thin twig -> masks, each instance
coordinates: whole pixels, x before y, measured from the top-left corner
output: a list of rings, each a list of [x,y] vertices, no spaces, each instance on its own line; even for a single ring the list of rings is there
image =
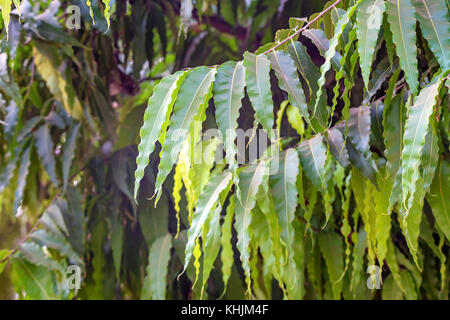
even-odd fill
[[[266,54],[273,50],[274,50],[280,46],[293,38],[297,36],[302,32],[306,30],[312,24],[322,17],[325,14],[336,6],[342,1],[338,0],[335,2],[323,11],[317,16],[300,29],[295,32],[295,33],[283,40],[278,43],[278,44],[264,52],[264,54]]]

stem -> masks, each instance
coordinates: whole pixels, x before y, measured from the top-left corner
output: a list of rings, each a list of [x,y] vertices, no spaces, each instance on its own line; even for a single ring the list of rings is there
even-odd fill
[[[325,14],[336,6],[341,2],[341,0],[337,0],[331,5],[323,11],[316,17],[305,25],[305,26],[298,30],[293,34],[285,39],[279,42],[278,44],[264,52],[264,54],[266,54],[273,50],[274,50],[280,46],[293,38],[297,36],[302,32],[306,30],[312,24],[322,17]]]

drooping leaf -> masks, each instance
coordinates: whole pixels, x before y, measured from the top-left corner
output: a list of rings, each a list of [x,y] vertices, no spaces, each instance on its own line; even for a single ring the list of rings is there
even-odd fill
[[[287,51],[272,51],[269,55],[270,63],[279,81],[280,88],[288,93],[290,105],[298,109],[302,117],[308,122],[310,118],[309,116],[305,98],[302,87],[299,80],[296,67],[294,61]]]
[[[222,226],[221,231],[222,235],[221,240],[222,252],[221,250],[222,272],[222,277],[224,286],[224,290],[223,294],[225,294],[230,276],[231,276],[231,270],[234,263],[234,259],[233,248],[231,243],[232,233],[232,226],[234,215],[234,204],[236,200],[233,195],[230,199],[229,204],[226,210],[226,214]]]
[[[2,17],[6,31],[7,37],[9,37],[9,28],[10,16],[11,10],[12,0],[0,0],[0,8],[2,13]]]
[[[11,252],[11,250],[3,249],[1,250],[0,251],[0,275],[1,275],[5,268],[7,263],[8,263],[8,257],[10,256]]]
[[[258,165],[253,165],[240,173],[239,178],[238,196],[235,202],[235,219],[236,221],[234,227],[237,233],[237,238],[238,240],[236,245],[241,255],[241,259],[247,285],[247,292],[250,292],[251,284],[250,263],[249,265],[250,253],[249,247],[250,241],[249,225],[251,224],[252,216],[252,210],[256,202],[256,196],[263,179],[263,175],[265,174],[266,166],[265,161],[260,161]]]
[[[53,272],[44,267],[30,263],[24,259],[20,255],[13,258],[12,266],[13,264],[11,279],[17,289],[24,291],[26,296],[30,299],[43,300],[53,300],[58,298],[57,294],[54,291],[55,280]]]
[[[319,50],[320,54],[324,57],[326,56],[326,52],[329,50],[330,46],[330,42],[323,31],[320,29],[308,29],[303,32],[303,35],[310,39]],[[340,61],[342,57],[339,53],[336,52],[334,56],[331,59],[331,64],[334,68],[338,69],[340,65]],[[341,19],[342,15],[338,18]],[[319,76],[320,78],[320,74],[319,72]]]
[[[21,157],[20,165],[19,169],[18,178],[18,184],[15,192],[14,203],[14,213],[16,213],[19,207],[22,203],[23,196],[24,194],[24,190],[26,186],[26,180],[28,175],[29,169],[31,162],[30,157],[30,153],[31,147],[27,147],[29,148],[26,148]]]
[[[416,98],[413,106],[410,107],[408,117],[405,124],[405,130],[403,138],[402,161],[402,202],[406,209],[406,216],[409,210],[412,206],[414,195],[416,191],[416,183],[419,177],[419,168],[421,161],[420,157],[423,149],[430,119],[434,107],[441,83],[441,79],[432,84],[424,88]]]
[[[43,248],[34,242],[29,241],[24,243],[19,246],[19,249],[25,259],[32,263],[36,265],[45,267],[53,271],[59,271],[63,272],[63,268],[44,251]]]
[[[137,195],[141,181],[144,175],[144,171],[149,162],[149,156],[154,150],[156,141],[159,140],[160,144],[163,145],[165,140],[165,133],[169,123],[169,119],[179,88],[180,84],[184,79],[187,73],[188,72],[179,72],[164,78],[155,88],[152,96],[149,101],[148,106],[144,115],[144,123],[140,131],[141,142],[138,147],[139,154],[136,160],[137,166],[135,173],[135,179],[134,198],[137,199]]]
[[[80,120],[83,116],[83,109],[80,102],[76,96],[72,97],[69,94],[69,89],[73,90],[61,71],[59,69],[61,63],[61,59],[55,46],[43,41],[36,40],[33,49],[33,55],[37,71],[40,73],[50,91],[63,105],[66,111],[77,120]]]
[[[291,42],[288,47],[288,51],[295,63],[297,68],[300,72],[303,78],[308,84],[310,98],[311,102],[316,102],[316,97],[315,95],[318,89],[317,82],[320,76],[320,72],[318,67],[311,61],[311,59],[306,50],[306,47],[299,42]]]
[[[150,248],[148,260],[147,273],[143,283],[141,295],[141,300],[165,300],[166,295],[168,264],[171,256],[170,252],[172,247],[172,236],[169,234],[157,239]]]
[[[34,132],[35,143],[37,152],[42,162],[44,167],[54,185],[58,185],[55,166],[54,150],[52,138],[50,134],[50,130],[48,125],[44,125]]]
[[[430,124],[425,140],[424,148],[421,156],[422,168],[423,188],[425,193],[423,195],[428,191],[433,180],[438,163],[439,159],[439,149],[438,142],[439,140],[436,134],[432,124]]]
[[[389,175],[393,176],[396,175],[401,163],[401,150],[403,143],[403,136],[402,132],[406,116],[406,109],[403,103],[401,94],[392,99],[392,102],[385,106],[383,122],[384,132],[384,143],[386,147],[385,154],[387,161],[387,168]]]
[[[222,210],[222,206],[220,203],[214,211],[212,216],[209,220],[208,231],[206,235],[203,250],[204,253],[202,283],[202,294],[211,272],[213,268],[213,265],[219,253],[221,242],[220,214]]]
[[[360,284],[361,278],[361,270],[363,270],[364,264],[364,254],[367,247],[367,236],[365,231],[362,229],[357,233],[355,238],[356,242],[353,252],[352,257],[353,255],[353,260],[352,267],[353,267],[351,283],[351,289],[355,295],[357,286],[362,285]]]
[[[450,239],[450,205],[448,201],[448,191],[450,187],[450,165],[446,160],[441,160],[438,165],[438,167],[433,181],[431,185],[430,193],[426,197],[427,201],[431,206],[433,215],[436,220],[436,223],[439,228],[444,234],[449,241]]]
[[[198,237],[201,235],[204,225],[213,212],[217,204],[221,193],[228,185],[232,176],[231,172],[226,171],[213,177],[212,177],[197,201],[196,209],[194,215],[191,225],[188,231],[188,240],[186,245],[185,254],[184,271],[186,270],[193,252],[194,247]]]
[[[328,142],[330,149],[330,151],[343,167],[345,167],[349,165],[349,156],[347,148],[346,149],[344,138],[342,133],[339,129],[335,128],[331,128],[328,132]]]
[[[357,151],[363,154],[367,153],[369,149],[370,127],[371,121],[370,108],[367,106],[363,106],[356,108],[350,108],[350,118],[348,123],[349,131],[349,135],[351,140]]]
[[[88,6],[91,18],[94,25],[95,25],[94,12],[93,14],[92,4],[90,0],[86,0],[86,5]]]
[[[63,194],[66,191],[69,178],[70,169],[76,146],[76,140],[78,136],[78,133],[80,125],[79,122],[71,127],[67,135],[63,150],[62,163],[63,185]]]
[[[263,266],[262,268],[265,287],[266,292],[269,293],[271,286],[271,282],[273,275],[273,269],[275,266],[275,257],[273,253],[273,243],[271,237],[266,235],[270,232],[270,227],[265,215],[257,206],[254,209],[254,213],[252,217],[252,222],[250,226],[253,239],[260,251],[263,258]],[[257,253],[259,250],[253,250]],[[253,267],[252,270],[256,270]],[[252,277],[255,279],[255,276]]]
[[[237,166],[235,158],[237,151],[235,143],[237,125],[237,120],[239,116],[239,111],[242,105],[241,101],[244,96],[245,76],[245,71],[242,62],[227,62],[218,68],[214,88],[214,100],[216,108],[216,119],[218,127],[222,135],[226,153],[226,161],[232,169]]]
[[[342,274],[344,270],[344,257],[343,242],[341,237],[337,233],[331,232],[326,233],[321,233],[319,236],[319,244],[321,252],[325,260],[327,266],[328,272],[329,277],[332,285],[333,297],[335,300],[339,300],[341,295],[342,289],[342,282],[340,279]]]
[[[325,54],[325,61],[320,68],[321,76],[318,81],[318,90],[316,94],[317,98],[314,107],[314,114],[316,114],[316,110],[319,104],[319,98],[321,97],[325,83],[325,77],[327,73],[331,67],[331,62],[333,57],[335,56],[338,44],[345,27],[349,22],[352,16],[356,10],[361,0],[358,1],[358,2],[347,10],[345,14],[340,17],[335,27],[334,37],[330,40],[329,47]]]
[[[110,0],[102,0],[105,6],[104,11],[104,16],[107,22],[108,30],[110,26],[110,20],[111,14],[110,9],[111,11],[110,4]]]
[[[281,230],[281,237],[285,244],[289,257],[289,263],[295,266],[294,257],[294,252],[293,248],[294,244],[294,233],[293,222],[298,201],[297,202],[298,192],[296,184],[299,173],[299,157],[297,152],[293,149],[288,149],[279,157],[279,168],[277,173],[270,176],[269,182],[274,204],[274,209],[277,214],[279,223]],[[292,282],[295,283],[295,275],[290,275]]]
[[[288,105],[287,108],[286,113],[288,120],[288,121],[300,136],[304,134],[305,127],[304,129],[304,122],[302,117],[298,108]]]
[[[322,140],[322,134],[318,134],[310,139],[303,142],[298,149],[303,170],[308,178],[316,188],[320,190],[324,190],[326,185],[325,172],[325,165],[327,154],[327,149]]]
[[[391,216],[389,211],[388,213],[390,195],[392,191],[393,183],[393,178],[386,171],[386,166],[383,166],[380,170],[380,172],[377,177],[378,191],[376,188],[373,192],[373,196],[374,198],[376,215],[375,222],[376,244],[376,253],[381,268],[383,265],[387,250],[387,243],[389,240],[391,228]]]
[[[388,0],[386,4],[387,20],[389,23],[392,34],[393,41],[395,45],[397,54],[399,58],[400,65],[405,73],[408,84],[413,94],[417,94],[419,85],[418,78],[417,47],[416,44],[416,21],[414,8],[409,0]]]
[[[173,108],[173,114],[170,119],[170,126],[164,141],[160,155],[161,159],[158,168],[158,174],[154,193],[158,195],[157,200],[160,197],[162,186],[167,176],[170,172],[177,159],[182,147],[182,143],[190,129],[192,122],[199,112],[201,112],[207,104],[212,94],[212,85],[215,77],[216,69],[211,69],[207,67],[198,67],[190,71],[180,88],[177,99]]]
[[[257,55],[247,52],[244,55],[245,77],[248,95],[255,111],[255,118],[262,126],[269,135],[273,127],[274,121],[273,105],[269,74],[270,70],[270,62],[264,54]]]
[[[448,17],[448,9],[443,1],[439,0],[412,0],[416,12],[416,16],[420,24],[424,36],[427,41],[430,48],[443,69],[448,69],[450,65],[450,39],[448,35],[450,32],[450,23]]]
[[[363,0],[358,9],[356,17],[356,30],[358,38],[358,49],[360,56],[361,69],[364,81],[367,87],[369,81],[370,71],[373,59],[373,57],[381,24],[383,20],[383,15],[385,8],[385,2],[382,0]]]

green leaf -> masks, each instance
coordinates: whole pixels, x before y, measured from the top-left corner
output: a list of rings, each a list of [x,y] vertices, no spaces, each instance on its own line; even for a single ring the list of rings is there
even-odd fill
[[[395,281],[391,274],[386,279],[383,284],[382,291],[382,296],[383,300],[403,300],[403,295],[402,291]]]
[[[392,101],[392,102],[385,106],[384,111],[383,124],[384,142],[386,147],[385,154],[387,161],[387,169],[390,176],[395,176],[401,164],[401,150],[403,143],[403,129],[406,117],[406,109],[403,103],[401,95],[397,95]]]
[[[266,291],[270,291],[272,283],[271,282],[274,271],[275,263],[275,257],[273,253],[273,243],[271,237],[266,235],[270,234],[270,228],[269,223],[264,213],[256,206],[254,209],[254,213],[252,217],[252,222],[250,226],[253,237],[253,241],[256,242],[259,247],[261,254],[263,258],[263,267],[262,265],[264,279],[268,281],[265,281],[265,287]],[[259,250],[254,250],[257,252]]]
[[[144,123],[140,131],[140,135],[141,141],[138,147],[139,154],[136,160],[137,166],[135,173],[135,180],[134,197],[136,201],[141,179],[143,178],[145,169],[149,163],[149,156],[154,150],[156,141],[159,140],[160,144],[164,144],[166,130],[169,124],[169,118],[178,93],[180,84],[186,76],[187,72],[178,72],[162,79],[160,83],[155,88],[153,94],[149,100],[148,106],[144,115]]]
[[[298,149],[303,170],[308,178],[317,189],[321,190],[325,190],[326,183],[325,176],[325,164],[327,156],[327,149],[322,140],[322,134],[318,134],[310,139],[302,142]]]
[[[380,169],[380,173],[377,177],[377,181],[378,189],[373,190],[373,195],[375,206],[376,216],[375,220],[376,246],[376,252],[380,266],[382,268],[387,251],[387,242],[389,241],[391,228],[391,216],[388,211],[389,205],[389,199],[392,191],[394,178],[386,172],[386,166],[384,166]]]
[[[12,259],[12,264],[11,279],[17,289],[24,291],[28,299],[41,300],[54,300],[58,298],[53,289],[55,284],[54,277],[54,272],[51,271],[44,267],[35,265],[28,262],[19,255]]]
[[[327,72],[331,69],[331,63],[332,59],[335,55],[339,44],[339,40],[346,26],[349,22],[352,16],[357,8],[359,4],[362,0],[359,0],[358,2],[347,10],[346,13],[339,17],[339,19],[335,27],[334,37],[330,40],[329,47],[325,54],[325,61],[320,68],[321,76],[318,81],[318,90],[316,94],[318,98],[315,103],[314,108],[314,114],[316,114],[316,110],[319,104],[319,100],[322,94],[326,79],[325,77]]]
[[[214,263],[219,253],[221,242],[220,218],[222,209],[222,205],[220,203],[214,211],[212,216],[209,220],[208,231],[206,235],[204,244],[203,249],[204,254],[202,284],[202,295],[203,297],[203,292],[211,272],[213,268]]]
[[[20,147],[16,147],[14,151],[9,151],[6,156],[7,162],[6,161],[6,166],[1,169],[0,173],[0,193],[6,188],[8,187],[14,175],[14,172],[16,168],[19,157]]]
[[[305,98],[294,61],[287,51],[272,51],[269,55],[270,63],[276,74],[280,88],[288,93],[289,101],[291,105],[299,110],[302,117],[309,123],[309,116]]]
[[[439,153],[438,136],[436,135],[434,127],[430,124],[425,140],[424,148],[421,156],[422,168],[423,185],[424,195],[428,191],[433,180],[439,159]]]
[[[117,281],[120,281],[121,268],[122,262],[122,258],[124,239],[124,229],[122,220],[122,216],[118,209],[113,211],[114,216],[112,218],[110,234],[111,240],[110,239],[112,253],[114,264],[115,272]]]
[[[357,288],[360,284],[361,276],[361,272],[364,266],[364,257],[365,251],[367,247],[367,236],[365,231],[362,228],[357,235],[356,239],[356,243],[354,246],[353,255],[352,253],[353,258],[352,269],[353,269],[351,281],[351,289],[354,293],[354,297],[356,292]]]
[[[286,111],[286,113],[288,120],[288,121],[300,136],[304,135],[304,124],[302,116],[301,116],[298,108],[293,107],[289,104]]]
[[[76,146],[76,140],[78,136],[78,133],[80,125],[81,124],[77,123],[70,128],[68,132],[66,137],[66,141],[63,148],[62,162],[63,184],[63,194],[66,192],[69,176],[70,169]]]
[[[264,241],[272,241],[273,254],[275,259],[274,263],[273,275],[280,283],[283,279],[284,267],[284,261],[286,260],[285,253],[285,247],[282,243],[281,236],[281,228],[279,223],[277,214],[275,211],[269,187],[269,176],[265,175],[261,184],[257,197],[257,205],[259,210],[263,213],[269,227],[269,237],[267,237],[267,232],[260,236],[270,238]],[[260,231],[253,231],[254,236],[258,239]],[[265,264],[265,268],[270,266],[270,258]],[[266,247],[268,243],[263,246]],[[256,218],[257,222],[258,218]]]
[[[91,250],[93,255],[91,263],[93,269],[92,274],[92,278],[94,282],[90,295],[95,299],[105,299],[105,291],[106,273],[107,261],[105,249],[105,245],[107,234],[107,227],[105,219],[101,218],[97,218],[95,221],[95,224],[92,229],[92,238],[89,244]]]
[[[87,5],[89,9],[90,15],[92,19],[93,24],[95,25],[94,15],[91,2],[90,0],[86,0],[86,5]]]
[[[401,275],[400,274],[400,269],[395,253],[395,249],[394,245],[392,241],[388,241],[388,248],[386,256],[386,261],[388,265],[391,272],[391,274],[395,281],[397,285],[402,291],[405,295],[406,292]]]
[[[45,246],[49,248],[52,248],[59,251],[63,255],[73,260],[78,264],[82,265],[84,263],[71,247],[70,245],[62,235],[58,234],[53,234],[47,231],[42,229],[35,232],[30,236],[30,240],[31,239],[42,246]]]
[[[0,8],[2,12],[2,17],[6,31],[7,37],[9,37],[9,26],[10,16],[11,10],[12,0],[0,0]]]
[[[8,143],[12,144],[20,114],[20,110],[15,101],[11,100],[9,104],[5,109],[6,109],[5,121],[4,123],[5,127],[4,132],[6,139]]]
[[[217,205],[219,197],[223,190],[225,190],[229,183],[232,176],[231,172],[226,171],[211,178],[197,201],[196,208],[192,222],[187,234],[188,238],[185,250],[185,255],[184,272],[188,266],[191,256],[192,256],[194,247],[198,238],[201,234],[205,224],[213,212]]]
[[[111,15],[110,10],[110,0],[102,0],[105,6],[104,11],[104,15],[107,22],[108,30],[110,26],[110,19]]]
[[[228,281],[231,275],[232,267],[234,263],[234,259],[233,248],[231,243],[232,235],[232,226],[234,215],[234,211],[235,195],[230,198],[229,204],[226,210],[226,214],[222,226],[221,234],[222,232],[221,243],[222,249],[221,253],[222,269],[222,276],[224,287],[223,294],[225,294],[227,287]]]
[[[170,119],[170,126],[163,144],[160,156],[161,159],[158,168],[158,174],[155,189],[155,195],[158,195],[157,199],[160,198],[162,186],[166,178],[172,169],[174,163],[175,163],[182,148],[183,142],[189,131],[191,124],[194,119],[204,108],[207,104],[212,94],[212,85],[215,77],[216,69],[204,67],[198,67],[189,72],[186,78],[182,84],[177,99],[173,108],[173,114]]]
[[[260,161],[260,163],[251,166],[240,173],[239,178],[239,183],[237,201],[235,201],[235,217],[236,221],[234,227],[237,233],[237,242],[236,246],[241,254],[241,259],[247,285],[247,292],[250,293],[251,284],[250,265],[249,261],[250,259],[250,234],[249,229],[252,219],[252,210],[256,202],[256,196],[263,179],[263,175],[265,174],[266,166],[265,161]]]
[[[330,47],[330,44],[328,39],[325,34],[321,29],[308,29],[303,32],[303,35],[310,39],[318,49],[320,53],[324,58],[326,54]],[[342,57],[339,53],[336,52],[334,56],[331,58],[331,62],[332,66],[336,69],[339,69],[340,63],[340,61]],[[320,76],[320,71],[319,73],[319,78]],[[317,85],[316,83],[317,87],[320,87]],[[342,16],[338,17],[341,18]]]
[[[270,62],[264,54],[256,55],[245,51],[244,56],[245,77],[247,88],[247,92],[255,112],[255,118],[262,126],[269,135],[274,123],[274,119],[272,95],[270,83]]]
[[[19,207],[22,203],[24,192],[26,185],[26,181],[31,163],[30,154],[31,147],[27,147],[29,148],[26,148],[21,157],[21,158],[18,177],[18,182],[14,198],[14,213],[16,213]]]
[[[277,137],[280,138],[281,136],[281,127],[284,113],[286,108],[289,104],[289,102],[288,100],[284,100],[280,105],[280,107],[276,115],[276,125]],[[298,113],[298,109],[294,108],[295,109],[296,109]],[[281,139],[280,142],[280,147],[281,145]],[[299,113],[298,115],[300,116]]]
[[[445,234],[446,238],[450,241],[450,204],[448,200],[448,190],[450,190],[450,166],[449,161],[441,160],[438,165],[437,171],[435,175],[434,179],[431,185],[430,192],[426,197],[427,201],[430,205],[432,210],[433,215],[440,230]]]
[[[448,36],[450,32],[450,24],[448,16],[449,14],[444,1],[440,0],[412,0],[416,12],[416,16],[420,24],[424,37],[427,41],[429,46],[444,71],[450,68],[450,39]]]
[[[386,8],[387,16],[387,20],[389,23],[392,34],[393,41],[395,45],[397,54],[400,60],[400,65],[405,73],[408,84],[413,94],[417,94],[419,85],[418,78],[417,48],[416,43],[416,21],[414,8],[411,4],[410,0],[387,0]]]
[[[425,191],[423,187],[423,179],[419,175],[419,179],[415,182],[417,190],[414,194],[412,204],[407,215],[401,207],[400,211],[405,218],[402,218],[399,214],[399,223],[406,238],[408,247],[412,256],[413,256],[414,261],[419,269],[422,270],[418,259],[419,245],[418,241],[420,232],[420,227],[422,218],[423,204],[423,199],[425,195]]]
[[[76,95],[74,96],[70,96],[69,92],[74,90],[59,69],[62,62],[62,60],[56,46],[46,42],[35,39],[33,50],[33,55],[36,67],[37,70],[45,81],[49,90],[54,96],[58,100],[63,104],[65,110],[73,117],[77,120],[80,120],[83,116],[83,109],[81,104]]]
[[[419,167],[421,163],[421,155],[424,145],[430,119],[439,91],[442,80],[438,80],[423,89],[416,98],[413,106],[410,107],[408,117],[405,124],[405,130],[403,138],[402,163],[402,202],[406,209],[406,216],[409,210],[412,206],[414,195],[416,191],[416,183],[419,177]]]
[[[19,245],[19,249],[25,259],[32,263],[36,265],[42,266],[50,270],[55,271],[59,271],[64,272],[62,266],[54,260],[44,251],[42,247],[38,245],[34,242],[29,241]]]
[[[330,151],[343,167],[347,167],[349,164],[349,156],[348,151],[345,145],[344,137],[342,133],[339,129],[335,128],[331,128],[328,132],[328,142],[330,150]]]
[[[315,95],[318,89],[317,82],[320,76],[320,72],[318,67],[312,62],[310,57],[307,52],[306,47],[299,42],[292,41],[289,45],[287,50],[291,56],[295,63],[297,68],[308,85],[309,93],[311,97],[311,102],[316,102],[316,97]]]
[[[34,132],[35,143],[38,154],[42,162],[44,167],[54,185],[58,185],[58,182],[56,174],[55,163],[53,142],[48,125],[47,124],[42,126]]]
[[[154,205],[154,201],[143,201],[138,207],[138,218],[141,229],[146,243],[148,247],[151,247],[152,243],[157,239],[164,236],[167,233],[169,216],[167,213],[169,209],[168,205],[168,201],[167,196],[163,195],[159,204],[156,209]]]
[[[5,268],[7,263],[8,263],[8,259],[7,259],[10,255],[12,251],[11,250],[3,249],[1,250],[0,251],[0,261],[3,261],[1,262],[0,263],[0,275],[1,275]]]
[[[332,287],[333,297],[335,300],[339,300],[341,295],[342,289],[342,284],[341,277],[344,271],[344,255],[343,242],[341,236],[336,233],[332,232],[326,233],[319,233],[319,246],[326,263],[331,284]]]
[[[172,236],[168,234],[155,241],[150,249],[148,258],[147,273],[143,283],[141,295],[141,300],[164,300],[166,296],[167,278],[168,266],[171,255],[172,241]]]
[[[242,105],[241,101],[244,97],[245,77],[245,71],[242,62],[230,62],[225,63],[218,68],[214,88],[214,102],[216,107],[215,112],[217,125],[222,135],[226,153],[226,161],[230,166],[230,168],[236,168],[237,166],[235,157],[237,153],[237,148],[235,144],[236,132],[238,125],[237,120],[239,116],[239,111]]]
[[[285,244],[289,257],[289,262],[295,267],[293,246],[294,244],[294,233],[293,222],[298,201],[298,193],[296,184],[299,173],[299,165],[300,165],[298,153],[293,149],[288,149],[279,157],[279,168],[276,174],[270,176],[269,181],[270,189],[272,194],[275,212],[277,213],[279,224],[281,228],[281,237]],[[295,275],[290,275],[292,282],[295,283]]]
[[[358,40],[358,51],[360,55],[360,60],[361,70],[365,84],[368,85],[369,81],[370,72],[378,36],[383,19],[383,15],[385,8],[385,2],[382,0],[363,0],[358,9],[356,17],[356,29]]]
[[[371,123],[371,116],[370,107],[366,106],[362,106],[357,108],[350,108],[350,118],[348,122],[349,131],[349,135],[351,140],[357,151],[365,155],[369,150],[369,146]]]

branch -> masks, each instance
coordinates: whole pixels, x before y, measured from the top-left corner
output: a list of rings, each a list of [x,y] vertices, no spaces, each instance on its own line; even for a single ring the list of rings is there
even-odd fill
[[[336,6],[342,1],[338,0],[335,2],[323,11],[317,16],[303,27],[295,32],[295,33],[283,40],[278,43],[278,44],[264,52],[264,54],[266,54],[273,50],[274,50],[280,46],[293,38],[297,36],[304,31],[312,24],[322,17],[325,14]]]

